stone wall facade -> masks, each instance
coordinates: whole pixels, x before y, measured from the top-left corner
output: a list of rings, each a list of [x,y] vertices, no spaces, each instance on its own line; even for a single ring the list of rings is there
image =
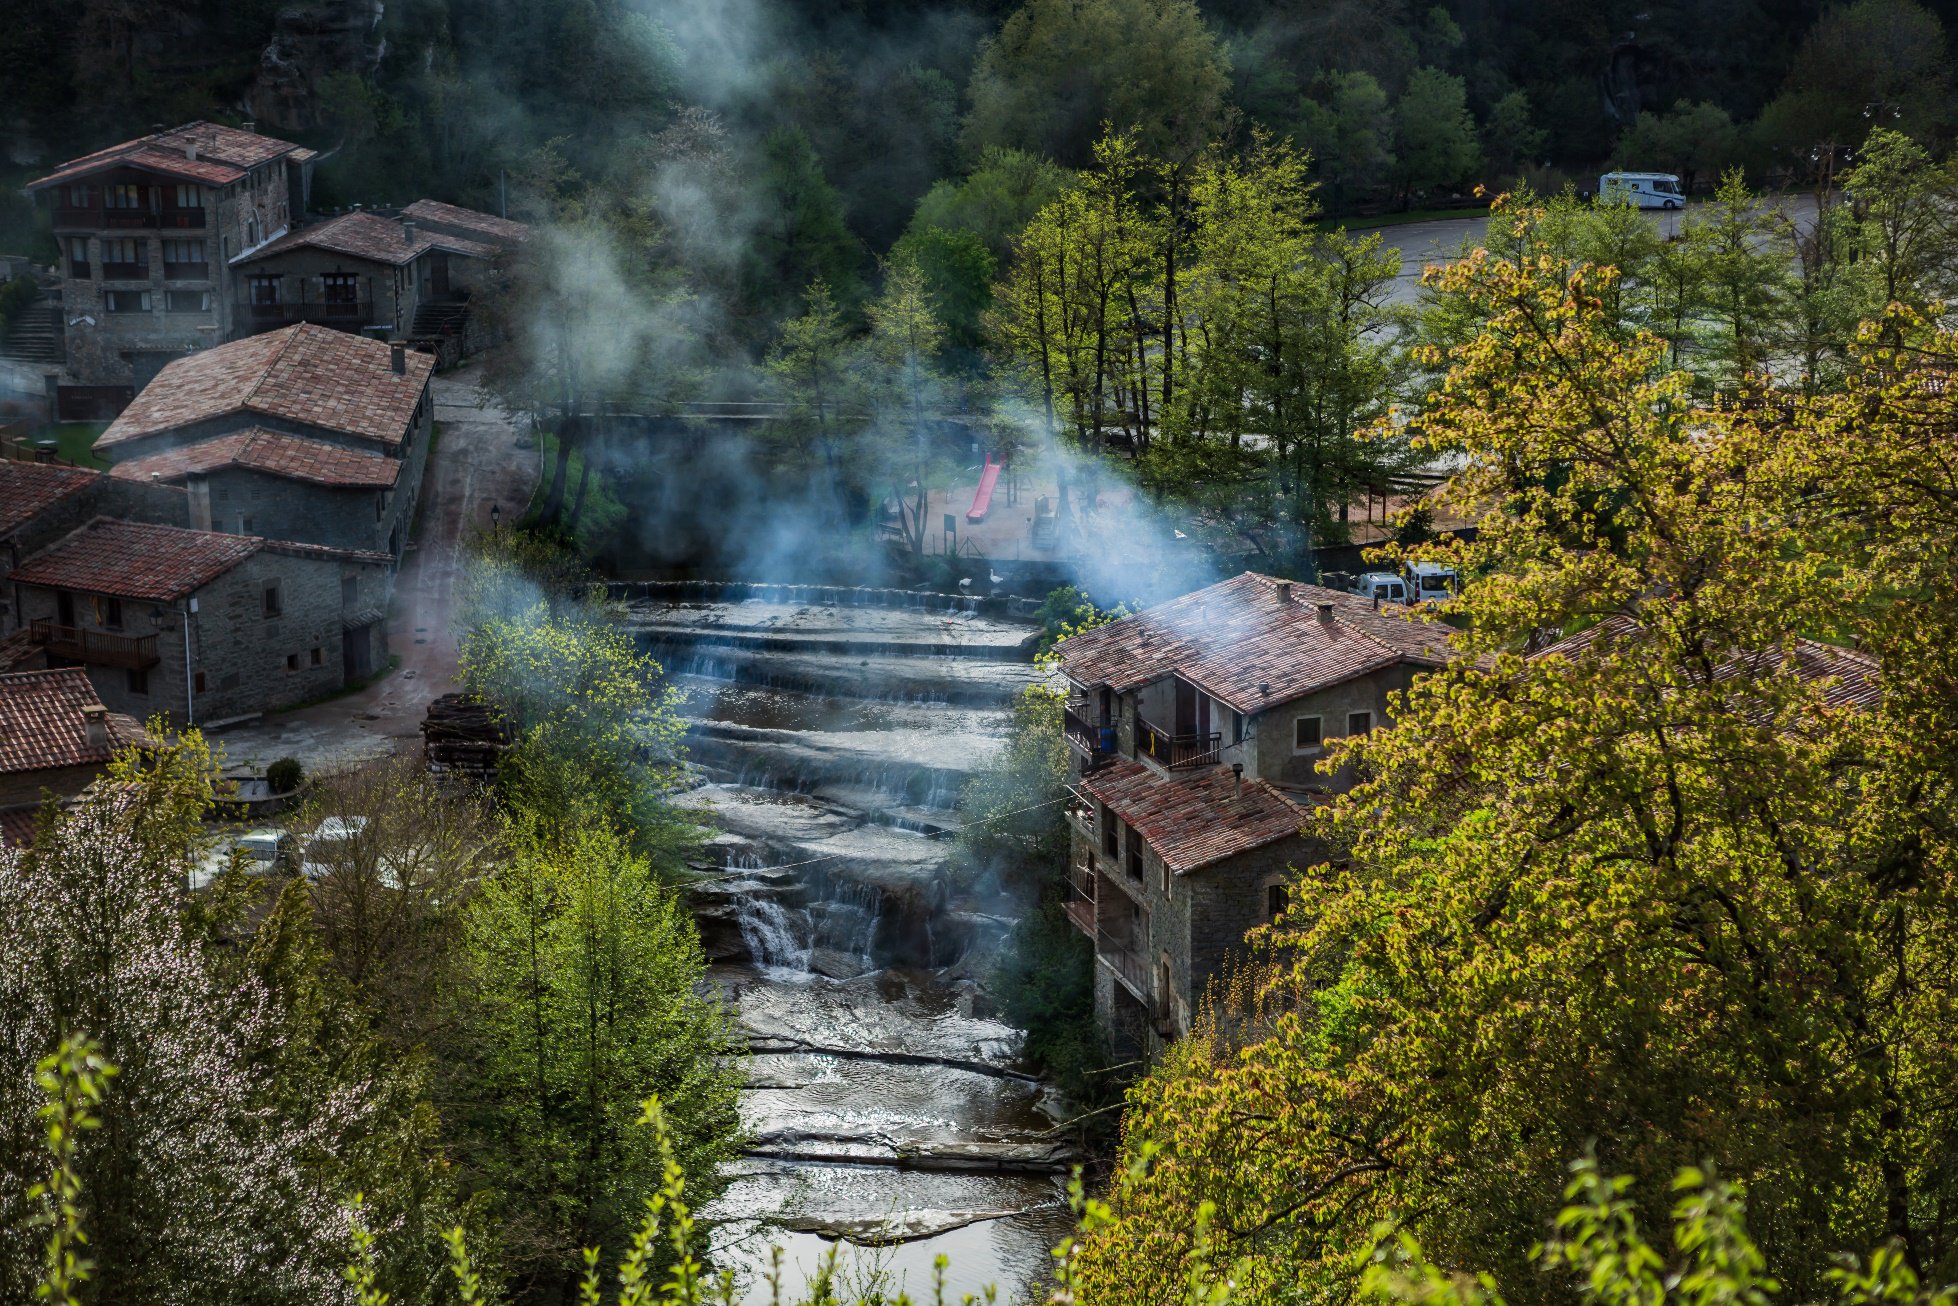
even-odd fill
[[[211,723],[285,708],[342,689],[348,681],[347,623],[386,608],[389,568],[377,562],[297,555],[266,547],[197,591],[191,600],[170,603],[124,600],[119,628],[107,624],[108,608],[87,593],[72,593],[70,613],[62,614],[56,590],[15,585],[22,623],[71,615],[77,627],[90,632],[155,636],[157,662],[144,670],[89,665],[88,676],[108,709],[143,719],[160,714],[173,726]],[[356,632],[371,663],[376,634],[364,624]],[[268,604],[268,591],[276,591],[276,601]]]

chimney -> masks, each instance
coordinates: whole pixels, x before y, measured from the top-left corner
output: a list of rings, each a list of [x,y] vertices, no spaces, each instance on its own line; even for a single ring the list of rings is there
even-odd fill
[[[1244,764],[1241,761],[1237,762],[1233,762],[1231,767],[1236,785],[1241,788],[1242,780],[1244,769]]]
[[[396,375],[405,375],[406,367],[406,345],[398,340],[390,343],[391,359],[391,370]]]
[[[83,706],[81,710],[86,742],[91,749],[105,749],[110,745],[107,724],[107,708],[98,703]]]
[[[1319,618],[1322,622],[1330,624],[1334,619],[1334,605],[1330,602],[1323,601],[1315,604]]]
[[[402,221],[401,226],[405,244],[412,246],[417,238],[417,227],[413,221]]]
[[[241,124],[241,128],[244,132],[256,134],[257,130],[257,124],[255,120],[244,120]]]
[[[1275,601],[1281,605],[1290,604],[1292,585],[1290,581],[1278,581],[1275,585]]]
[[[193,162],[197,161],[198,157],[198,147],[195,141],[186,143],[184,152],[187,160]]]

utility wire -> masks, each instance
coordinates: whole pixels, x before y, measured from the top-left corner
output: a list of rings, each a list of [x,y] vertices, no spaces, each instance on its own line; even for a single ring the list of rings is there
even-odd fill
[[[836,853],[784,864],[756,868],[728,866],[721,869],[749,874],[779,871],[860,855],[855,853]],[[976,825],[986,825],[1011,817],[1067,802],[1075,796],[1070,795],[964,823],[960,829]],[[934,839],[957,834],[959,830],[922,831],[923,838]]]

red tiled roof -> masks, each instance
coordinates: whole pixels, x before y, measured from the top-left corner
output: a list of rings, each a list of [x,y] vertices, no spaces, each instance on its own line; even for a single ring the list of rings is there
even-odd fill
[[[391,266],[403,266],[433,249],[490,260],[499,252],[493,244],[418,227],[411,240],[405,225],[398,219],[368,212],[354,212],[323,220],[287,234],[234,260],[238,264],[249,264],[299,248],[312,248]]]
[[[402,217],[434,227],[456,229],[493,243],[514,244],[527,240],[530,232],[527,224],[432,200],[422,199],[411,203],[402,210]]]
[[[391,445],[401,444],[434,367],[433,357],[414,351],[407,352],[405,375],[392,373],[389,344],[311,324],[301,324],[197,352],[172,361],[152,380],[95,443],[98,451],[169,429],[238,412],[274,416]]]
[[[258,538],[123,521],[98,517],[23,563],[9,578],[17,583],[134,599],[172,601],[188,595],[256,553],[265,543]]]
[[[136,166],[214,184],[225,184],[244,176],[249,169],[288,154],[303,161],[313,157],[313,152],[283,140],[199,120],[167,131],[126,141],[64,163],[56,172],[28,184],[30,190],[58,184],[112,166]],[[195,145],[198,158],[188,158],[187,148]]]
[[[1240,782],[1228,767],[1218,766],[1195,772],[1162,774],[1123,758],[1081,780],[1082,788],[1140,833],[1146,842],[1176,874],[1187,873],[1300,833],[1308,810],[1260,779],[1248,778]]]
[[[259,542],[266,551],[310,559],[348,561],[371,565],[392,566],[395,560],[391,554],[378,551],[343,548],[303,542],[264,539]]]
[[[224,467],[236,466],[304,482],[348,488],[391,488],[396,482],[402,468],[401,460],[255,427],[203,440],[183,448],[140,457],[114,465],[111,474],[121,479],[171,482]]]
[[[96,746],[88,742],[83,708],[101,708],[101,703],[84,670],[76,667],[0,674],[0,774],[106,763],[118,749],[143,738],[142,730],[132,718],[105,713],[106,739]]]
[[[1058,647],[1064,672],[1077,683],[1127,692],[1175,673],[1238,711],[1254,713],[1309,692],[1402,662],[1439,667],[1452,657],[1446,626],[1404,618],[1376,609],[1368,598],[1293,582],[1287,602],[1277,599],[1278,579],[1250,572],[1063,641]],[[1321,615],[1319,604],[1330,604],[1330,615]]]
[[[0,536],[4,536],[21,527],[40,513],[71,496],[82,492],[95,482],[100,473],[87,469],[0,459]]]
[[[1806,684],[1824,683],[1823,702],[1830,707],[1874,708],[1882,702],[1881,665],[1876,658],[1860,651],[1826,644],[1803,637],[1795,637],[1789,650],[1774,649],[1727,656],[1715,669],[1716,682],[1728,682],[1744,676],[1769,676],[1787,668]],[[1628,617],[1614,616],[1532,654],[1530,661],[1572,657],[1602,643],[1634,635],[1641,627]]]

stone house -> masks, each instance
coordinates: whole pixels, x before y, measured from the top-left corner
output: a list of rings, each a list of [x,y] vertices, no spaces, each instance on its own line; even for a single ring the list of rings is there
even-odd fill
[[[4,582],[19,563],[97,516],[106,515],[159,524],[188,525],[188,495],[179,487],[115,481],[99,471],[53,464],[0,460],[0,672],[39,663],[38,651],[18,624]]]
[[[1185,1032],[1210,980],[1243,948],[1244,934],[1281,911],[1290,870],[1320,861],[1324,852],[1302,833],[1313,803],[1350,783],[1350,776],[1318,772],[1330,741],[1387,723],[1391,695],[1451,658],[1447,628],[1382,613],[1363,597],[1248,573],[1066,640],[1057,649],[1071,693],[1063,715],[1072,759],[1068,917],[1096,944],[1096,1013],[1117,1037],[1146,1049]]]
[[[147,741],[140,723],[127,716],[111,713],[103,706],[87,676],[77,668],[61,668],[0,674],[0,842],[24,845],[29,842],[40,806],[48,798],[71,799],[93,782],[118,750]]]
[[[232,312],[247,331],[263,331],[299,322],[420,341],[452,340],[457,352],[469,352],[483,343],[481,320],[470,313],[470,304],[496,283],[503,257],[521,243],[528,231],[523,225],[424,199],[395,214],[357,210],[300,227],[239,261],[240,299]]]
[[[39,808],[46,798],[71,799],[94,781],[118,750],[146,741],[140,723],[128,716],[112,713],[102,704],[88,676],[78,667],[0,673],[0,843],[24,845],[30,841]]]
[[[417,351],[308,324],[300,324],[177,359],[163,370],[96,442],[96,452],[110,460],[117,482],[181,487],[187,496],[188,524],[196,529],[281,537],[327,547],[383,552],[398,561],[405,547],[419,495],[433,430],[432,358]]]
[[[303,216],[315,154],[290,142],[203,121],[118,144],[72,161],[27,186],[47,205],[60,252],[61,303],[66,361],[59,373],[57,396],[64,417],[81,419],[112,415],[172,358],[231,339],[240,329],[233,308],[240,298],[236,259],[282,235]]]
[[[16,566],[7,580],[11,609],[51,664],[83,666],[107,707],[142,719],[158,713],[174,724],[207,725],[283,708],[342,689],[382,668],[388,655],[384,618],[393,558],[385,554],[103,518],[90,521]]]

